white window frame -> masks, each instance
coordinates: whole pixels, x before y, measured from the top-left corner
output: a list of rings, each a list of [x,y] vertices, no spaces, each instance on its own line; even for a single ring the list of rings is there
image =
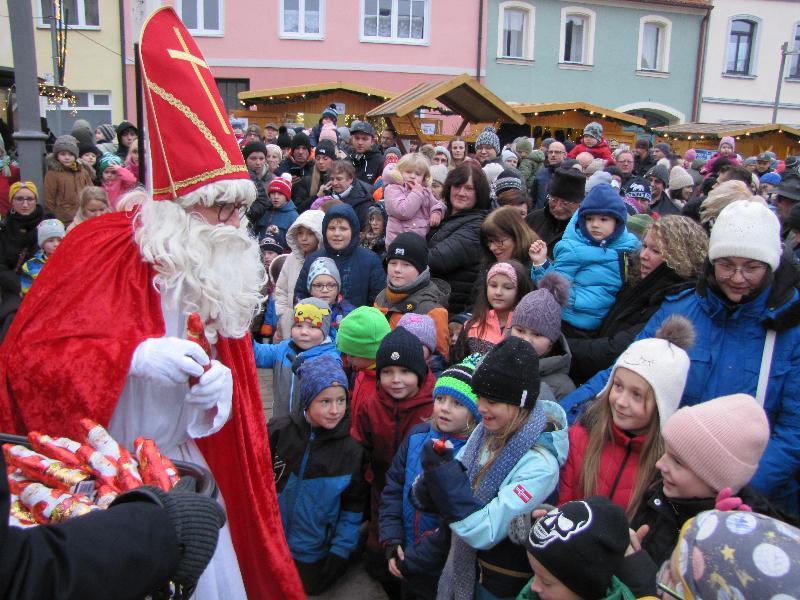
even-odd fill
[[[558,59],[558,63],[561,68],[588,68],[594,66],[594,51],[596,20],[596,14],[593,10],[580,6],[568,6],[561,9],[560,34],[560,38]],[[566,41],[566,31],[567,19],[571,16],[578,16],[586,18],[586,27],[584,33],[584,54],[582,62],[564,61],[564,56]]]
[[[307,0],[298,0],[299,14],[299,19],[298,32],[284,31],[284,14],[285,0],[279,0],[279,37],[282,39],[325,40],[325,0],[319,0],[319,33],[305,33],[305,4]]]
[[[649,15],[641,17],[640,21],[636,70],[642,73],[668,73],[671,47],[671,32],[672,24],[671,20],[660,15]],[[660,28],[663,34],[663,39],[659,40],[659,45],[657,49],[659,55],[657,61],[660,68],[648,69],[642,67],[642,61],[644,50],[644,34],[645,26],[649,24],[654,25]]]
[[[217,2],[219,14],[219,25],[218,29],[205,29],[204,26],[193,29],[187,26],[188,31],[194,36],[203,37],[220,37],[224,36],[225,0],[214,0]],[[197,0],[197,11],[196,20],[199,25],[204,23],[204,11],[203,0]],[[174,8],[183,22],[183,0],[177,0]]]
[[[786,80],[795,82],[800,80],[800,55],[789,55],[789,74],[784,75]],[[795,39],[800,35],[800,20],[794,22],[792,25],[790,35],[790,41],[789,50],[800,50],[800,40]],[[793,77],[791,74],[792,72],[792,67],[796,65],[797,67],[798,75]]]
[[[402,38],[397,38],[398,12],[398,0],[392,0],[392,36],[388,37],[372,36],[367,36],[364,31],[365,9],[365,0],[360,0],[359,27],[359,41],[369,43],[413,45],[430,45],[431,21],[430,17],[432,0],[424,0],[425,4],[424,23],[424,34],[422,39]]]
[[[73,107],[79,110],[94,110],[113,111],[112,100],[112,92],[109,90],[74,90],[75,95],[82,93],[87,94],[88,102],[86,105],[77,104]],[[104,104],[95,103],[95,95],[108,95],[108,102]],[[73,108],[65,99],[61,106],[66,109],[71,109]]]
[[[86,25],[85,22],[86,17],[85,0],[76,0],[76,5],[79,9],[78,20],[78,24],[72,24],[68,25],[68,29],[81,30],[90,30],[97,31],[101,30],[102,18],[102,0],[97,0],[98,8],[98,25]],[[42,0],[37,0],[38,13],[37,28],[46,29],[50,29],[50,21],[45,18],[42,8]]]
[[[722,75],[725,77],[751,79],[757,77],[760,41],[763,24],[763,19],[751,14],[738,14],[729,16],[725,33],[725,41],[724,46]],[[754,22],[754,33],[751,41],[752,45],[751,49],[749,70],[747,74],[733,73],[727,71],[728,59],[728,46],[730,38],[732,23],[737,20],[744,20]]]
[[[516,61],[534,61],[535,6],[526,3],[514,0],[509,0],[499,3],[498,22],[498,33],[497,58],[501,60]],[[523,49],[523,56],[519,57],[508,56],[504,54],[505,46],[504,28],[505,22],[505,10],[520,10],[526,12],[526,26],[524,30]]]

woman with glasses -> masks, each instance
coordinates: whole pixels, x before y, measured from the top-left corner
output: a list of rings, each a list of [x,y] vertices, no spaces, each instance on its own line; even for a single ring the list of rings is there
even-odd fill
[[[554,247],[561,239],[568,224],[573,215],[578,209],[585,195],[586,177],[576,169],[558,168],[550,181],[545,205],[529,214],[525,220],[529,226],[547,245],[550,258]]]
[[[711,231],[708,258],[696,287],[667,298],[636,338],[650,338],[670,315],[679,314],[689,319],[696,330],[695,345],[688,350],[692,365],[680,405],[688,406],[735,393],[745,393],[756,397],[768,415],[771,428],[771,438],[751,484],[783,508],[798,515],[798,473],[800,469],[800,332],[800,296],[797,291],[798,275],[794,265],[782,258],[779,220],[761,201],[735,201],[721,211]],[[604,387],[609,375],[609,369],[598,373],[561,403],[572,421],[586,404]]]

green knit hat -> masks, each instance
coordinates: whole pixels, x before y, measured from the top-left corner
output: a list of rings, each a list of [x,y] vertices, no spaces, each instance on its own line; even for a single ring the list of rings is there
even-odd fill
[[[436,383],[433,392],[433,397],[440,395],[448,395],[452,397],[469,410],[478,424],[483,419],[477,408],[477,397],[471,387],[472,376],[483,355],[476,353],[467,357],[461,362],[454,365],[443,371]]]
[[[336,346],[341,353],[363,358],[375,359],[380,344],[383,339],[391,330],[387,319],[383,313],[375,307],[361,306],[352,311],[341,321],[336,338]]]

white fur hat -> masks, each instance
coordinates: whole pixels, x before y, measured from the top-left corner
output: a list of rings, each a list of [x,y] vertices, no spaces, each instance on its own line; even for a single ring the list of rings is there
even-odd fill
[[[780,232],[781,228],[778,218],[770,209],[760,202],[745,200],[740,200],[730,204],[721,211],[715,222],[710,235],[708,257],[712,261],[724,257],[740,257],[763,262],[769,265],[773,271],[778,267],[782,253]]]

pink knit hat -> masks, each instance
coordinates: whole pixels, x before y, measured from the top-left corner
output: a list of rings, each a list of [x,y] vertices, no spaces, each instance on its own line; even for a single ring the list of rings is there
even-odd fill
[[[724,144],[730,145],[732,149],[735,149],[735,139],[731,136],[725,136],[721,138],[719,146],[720,148]]]
[[[736,493],[750,481],[754,474],[769,439],[769,425],[765,412],[752,397],[743,393],[717,398],[694,406],[681,408],[669,418],[664,426],[662,434],[670,452],[704,482],[717,491],[729,486]]]
[[[506,276],[514,283],[515,287],[518,283],[517,273],[512,265],[506,262],[497,262],[492,265],[487,274],[486,281],[488,285],[490,279],[496,275],[501,274]]]
[[[328,140],[336,144],[338,140],[337,136],[337,132],[335,126],[331,124],[324,124],[321,128],[318,141]]]

